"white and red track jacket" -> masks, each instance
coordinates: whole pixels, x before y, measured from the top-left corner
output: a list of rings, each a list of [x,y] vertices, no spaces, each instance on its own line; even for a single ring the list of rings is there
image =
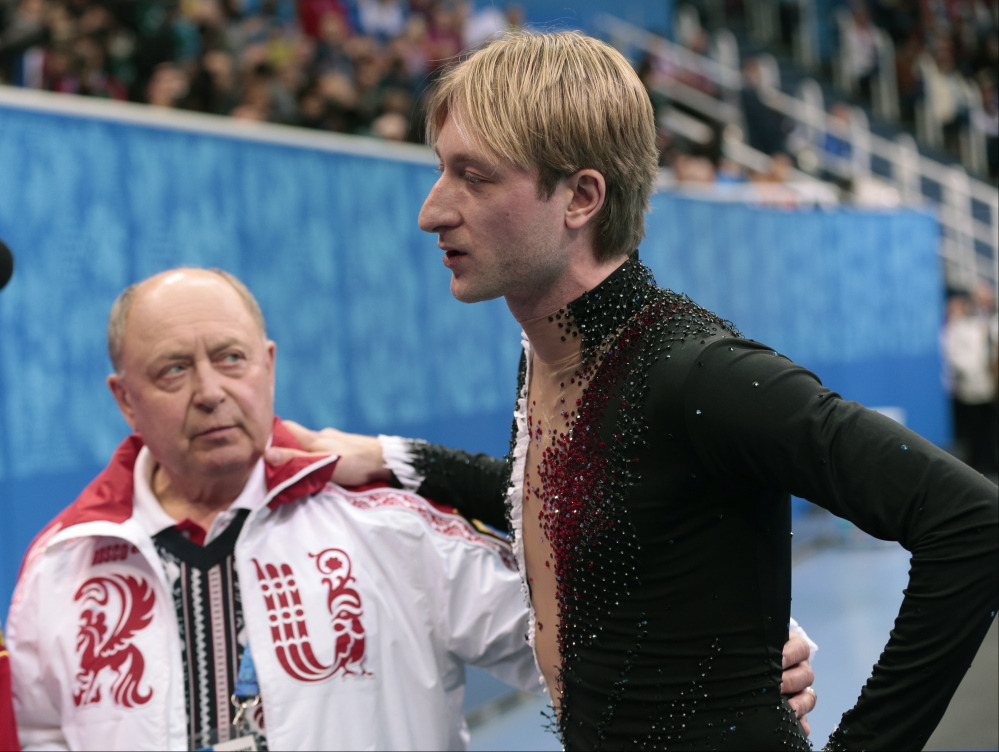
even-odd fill
[[[510,548],[413,493],[384,486],[346,489],[329,482],[336,458],[301,458],[278,468],[264,467],[266,494],[250,512],[234,547],[246,630],[259,678],[268,746],[273,750],[462,749],[468,740],[462,712],[466,663],[484,668],[516,687],[539,692],[540,675],[527,639],[527,610]],[[134,468],[143,442],[133,435],[121,444],[108,467],[40,534],[26,555],[7,623],[20,742],[25,749],[184,750],[188,745],[180,636],[164,569],[150,536],[135,518],[133,506]],[[271,438],[275,446],[296,446],[278,420]]]

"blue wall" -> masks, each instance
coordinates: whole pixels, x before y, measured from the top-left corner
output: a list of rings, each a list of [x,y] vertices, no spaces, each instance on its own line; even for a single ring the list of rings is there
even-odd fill
[[[648,235],[641,252],[662,284],[688,293],[702,305],[735,322],[745,336],[764,342],[817,373],[827,386],[871,407],[902,407],[907,425],[939,444],[948,441],[950,431],[938,345],[943,305],[943,285],[938,254],[939,225],[931,214],[912,211],[875,211],[844,208],[834,211],[785,211],[656,195],[647,224]]]
[[[415,226],[419,207],[435,177],[433,162],[403,161],[26,110],[0,104],[0,235],[17,254],[16,276],[0,296],[0,617],[4,614],[21,556],[30,539],[102,466],[127,430],[106,388],[105,321],[112,300],[127,283],[179,264],[221,265],[243,279],[259,298],[278,348],[278,413],[309,425],[416,435],[480,451],[505,452],[520,333],[501,300],[467,307],[452,300],[435,240]],[[820,373],[829,386],[870,405],[902,406],[911,426],[938,443],[947,439],[945,401],[940,386],[936,337],[942,309],[936,221],[921,213],[793,212],[706,203],[669,195],[657,195],[642,253],[661,281],[734,320],[747,336],[767,342]]]

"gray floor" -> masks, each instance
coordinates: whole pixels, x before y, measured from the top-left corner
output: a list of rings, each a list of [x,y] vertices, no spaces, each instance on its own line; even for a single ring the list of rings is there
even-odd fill
[[[852,706],[888,638],[907,578],[908,554],[898,546],[877,541],[821,511],[797,523],[792,612],[821,647],[814,661],[819,706],[810,715],[813,745],[820,749],[845,710]],[[999,633],[994,623],[987,639],[926,749],[999,750]],[[560,750],[556,737],[544,730],[543,700],[508,692],[492,679],[477,672],[470,676],[469,707],[473,750]]]

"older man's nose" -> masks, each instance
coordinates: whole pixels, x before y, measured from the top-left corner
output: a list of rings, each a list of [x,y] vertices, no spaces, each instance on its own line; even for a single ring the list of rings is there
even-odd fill
[[[194,368],[194,401],[197,406],[208,411],[213,410],[226,399],[226,394],[224,389],[222,376],[211,366],[200,365]]]

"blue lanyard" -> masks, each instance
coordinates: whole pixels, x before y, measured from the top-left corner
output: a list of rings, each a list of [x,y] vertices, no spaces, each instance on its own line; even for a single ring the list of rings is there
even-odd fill
[[[243,652],[239,665],[234,694],[237,698],[244,699],[251,699],[259,694],[259,685],[255,668],[249,644],[247,644]]]
[[[247,644],[240,661],[235,686],[235,690],[231,698],[232,703],[236,710],[232,723],[234,732],[237,737],[249,732],[249,727],[245,712],[260,703],[259,686],[256,671],[252,658],[249,644]]]
[[[233,741],[238,743],[246,740],[239,738],[250,734],[249,724],[246,715],[247,710],[260,704],[259,685],[249,645],[247,644],[242,655],[238,669],[234,692],[231,697],[231,701],[236,710],[232,723],[234,734]],[[200,748],[197,752],[211,752],[219,745],[213,745],[208,747]],[[238,747],[242,749],[257,749],[256,745],[250,736],[252,747]],[[233,742],[224,742],[224,746]]]

